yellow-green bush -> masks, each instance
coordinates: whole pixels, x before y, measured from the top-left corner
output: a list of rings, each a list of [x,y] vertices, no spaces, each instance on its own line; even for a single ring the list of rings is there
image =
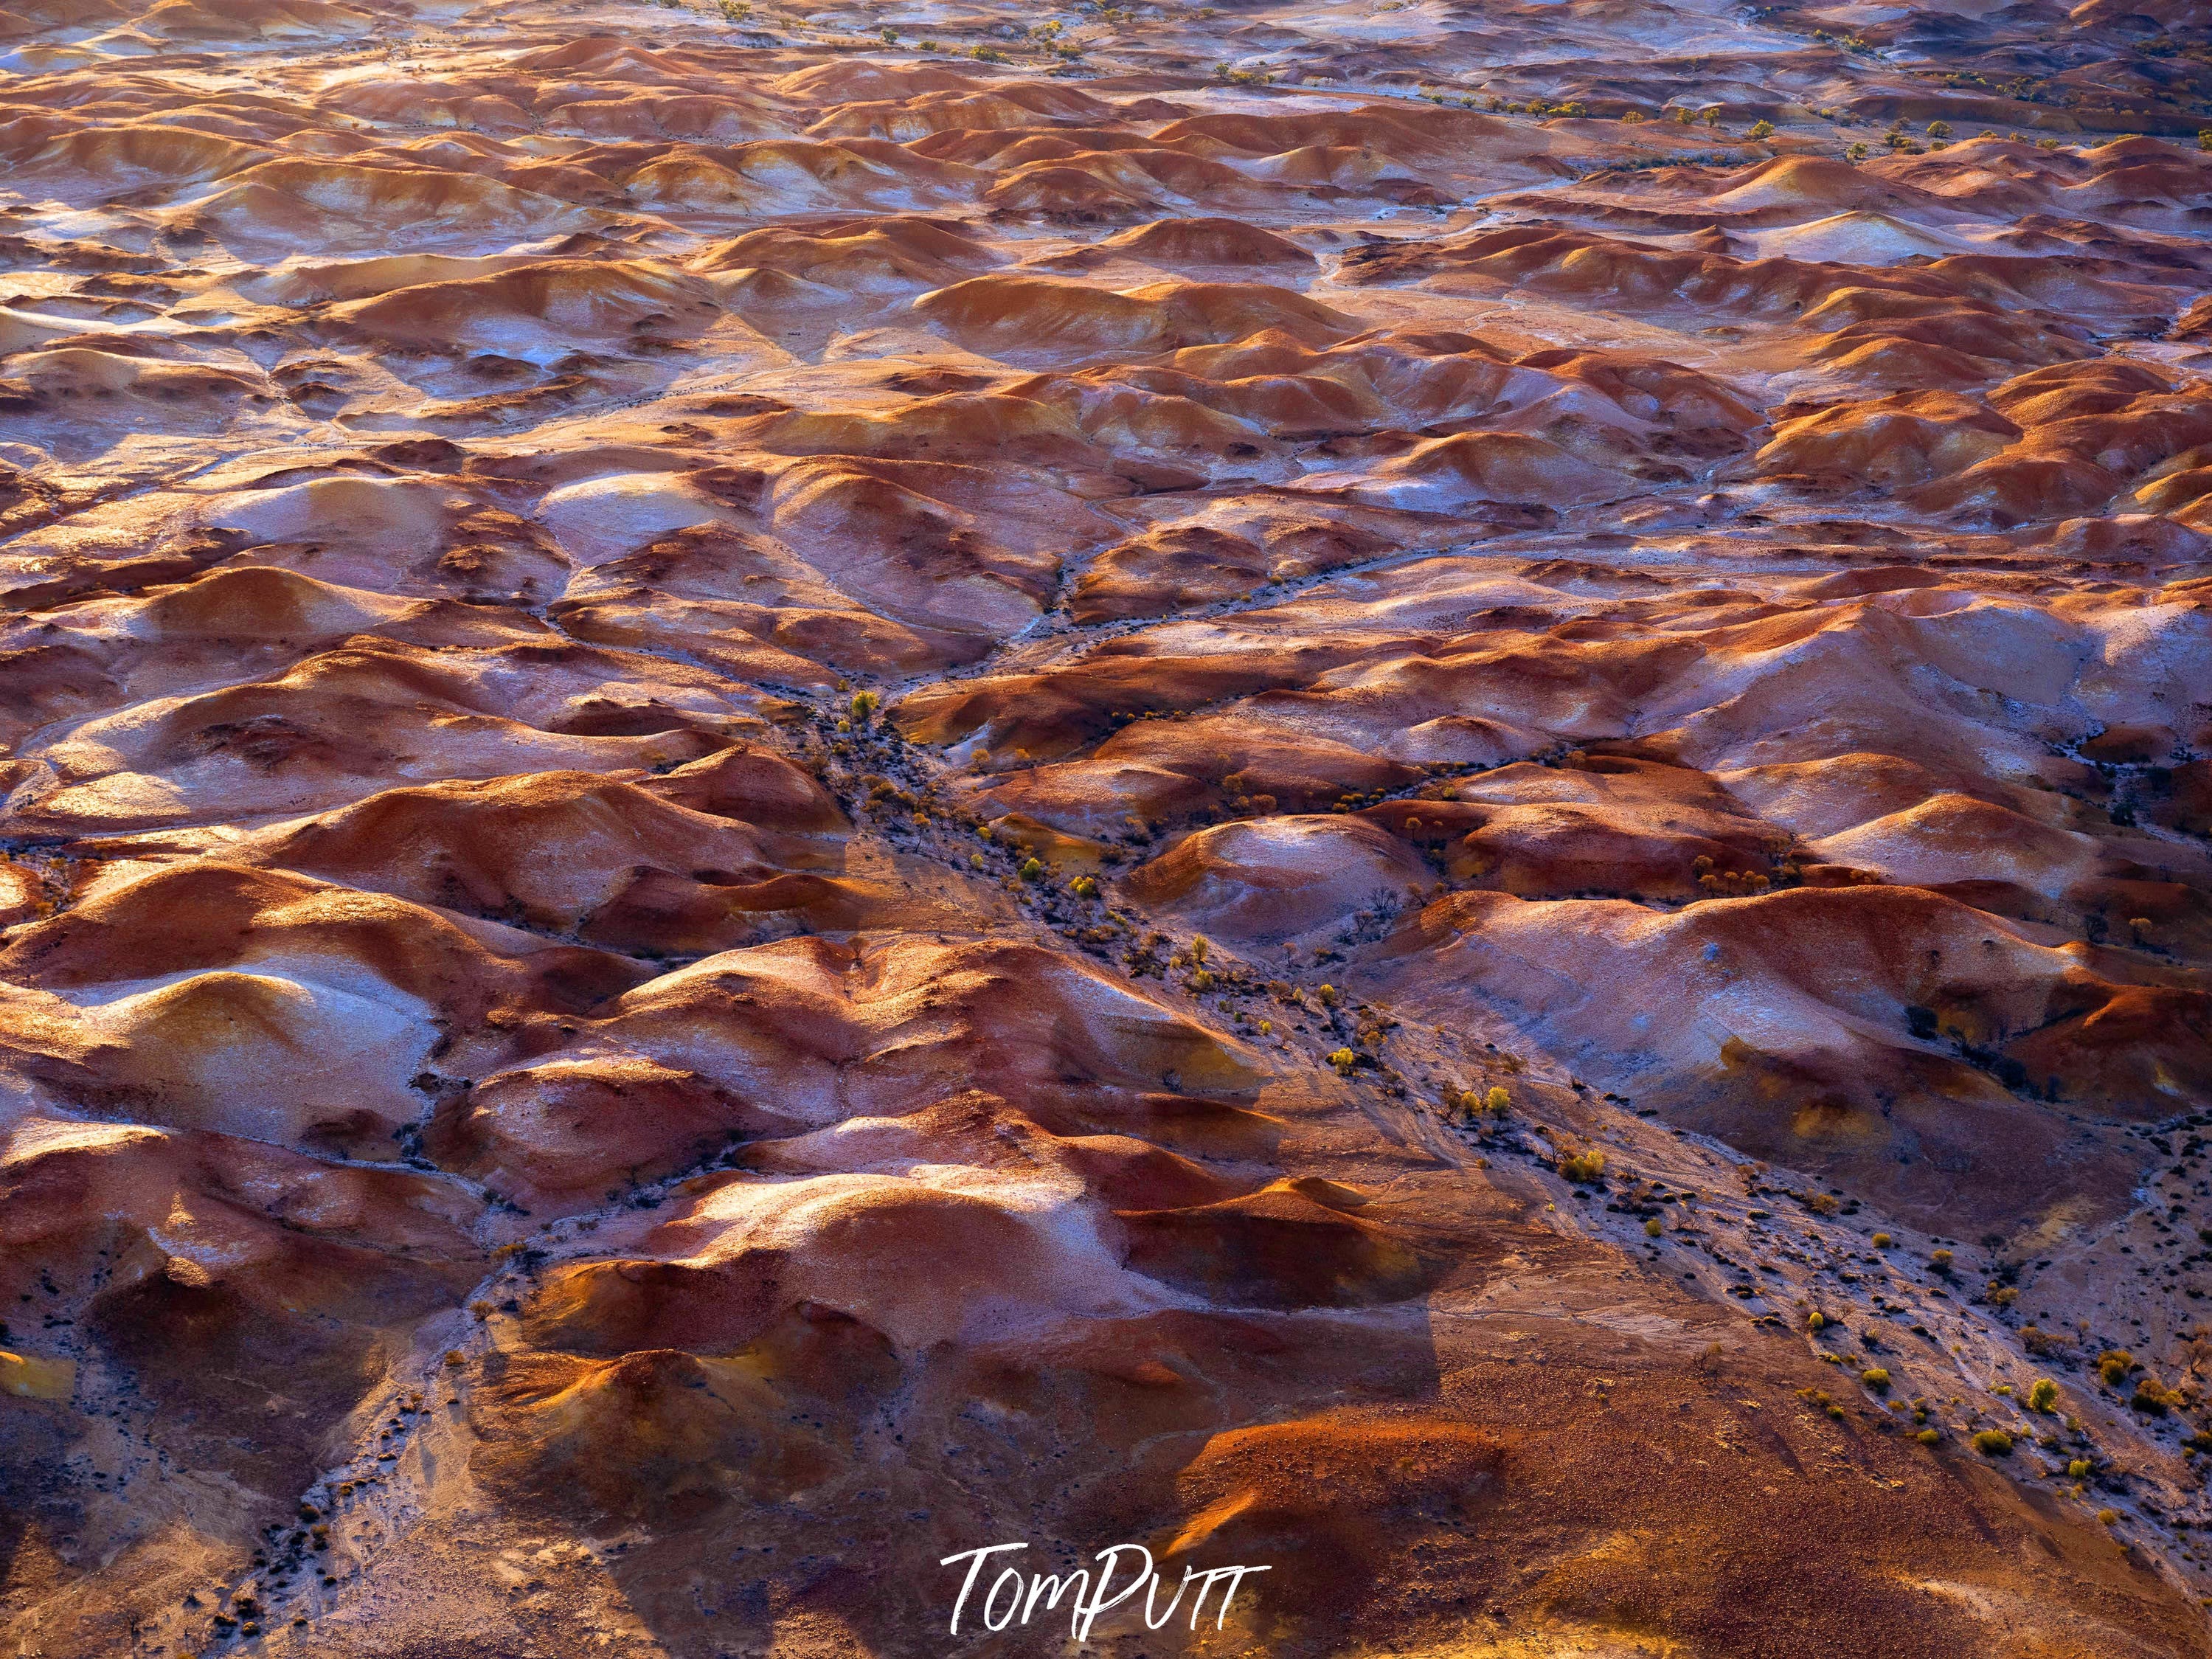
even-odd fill
[[[1606,1157],[1601,1149],[1589,1148],[1562,1157],[1559,1166],[1560,1174],[1571,1182],[1579,1183],[1595,1182],[1601,1179],[1606,1165]]]

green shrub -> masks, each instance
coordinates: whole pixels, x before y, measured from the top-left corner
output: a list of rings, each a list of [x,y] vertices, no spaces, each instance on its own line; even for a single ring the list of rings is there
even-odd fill
[[[1590,1148],[1563,1157],[1559,1166],[1560,1174],[1572,1183],[1589,1183],[1601,1180],[1606,1165],[1606,1155],[1601,1149]]]
[[[2129,1401],[2131,1409],[2154,1416],[2163,1416],[2170,1409],[2184,1402],[2180,1392],[2160,1382],[2155,1377],[2146,1376],[2139,1381]]]
[[[2013,1449],[2013,1441],[2009,1435],[1999,1430],[1985,1430],[1977,1432],[1972,1437],[1972,1445],[1977,1451],[1988,1457],[2002,1457],[2010,1455]]]

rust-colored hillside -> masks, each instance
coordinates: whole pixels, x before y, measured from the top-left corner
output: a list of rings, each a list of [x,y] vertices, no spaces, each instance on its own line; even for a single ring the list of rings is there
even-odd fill
[[[1992,7],[1362,0],[1072,6],[661,0],[8,0],[0,58],[0,1652],[26,1659],[1005,1659],[1088,1650],[1115,1659],[2198,1659],[2212,1646],[2212,17],[2197,0]],[[1218,1617],[980,1620],[1000,1565],[1064,1575],[1125,1543],[1182,1571],[1259,1565]],[[960,1617],[961,1553],[1011,1542]]]

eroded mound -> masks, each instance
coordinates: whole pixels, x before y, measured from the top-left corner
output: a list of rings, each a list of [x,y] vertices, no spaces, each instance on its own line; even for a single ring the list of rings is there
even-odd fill
[[[540,0],[476,10],[346,0],[9,0],[0,30],[0,1625],[10,1653],[393,1659],[852,1659],[1080,1642],[1063,1585],[955,1613],[962,1551],[1021,1541],[1018,1577],[1090,1571],[1115,1542],[1152,1552],[1168,1614],[1109,1610],[1086,1645],[1158,1655],[2186,1659],[2206,1650],[2212,1241],[2212,161],[2201,8],[1565,6],[884,7]]]

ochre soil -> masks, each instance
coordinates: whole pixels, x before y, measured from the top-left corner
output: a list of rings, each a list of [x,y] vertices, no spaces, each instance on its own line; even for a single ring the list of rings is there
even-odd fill
[[[825,1659],[1063,1651],[1066,1613],[951,1638],[954,1553],[1017,1540],[1038,1573],[1137,1541],[1166,1566],[1265,1564],[1218,1626],[1100,1621],[1104,1654],[1464,1659],[2184,1659],[2209,1651],[2212,1405],[2212,137],[2205,4],[1291,3],[692,5],[675,0],[8,0],[0,37],[0,1648],[46,1659],[260,1653],[314,1659]]]

